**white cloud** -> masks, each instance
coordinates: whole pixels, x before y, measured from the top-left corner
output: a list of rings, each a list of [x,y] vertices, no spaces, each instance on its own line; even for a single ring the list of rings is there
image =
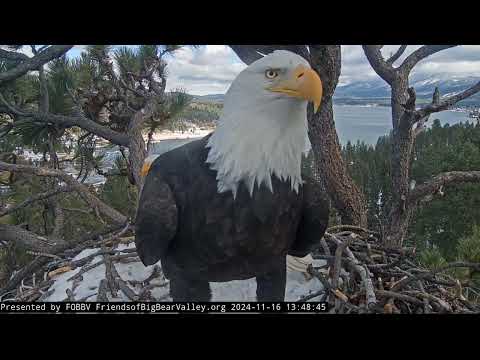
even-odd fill
[[[173,56],[167,57],[168,69],[167,90],[183,88],[189,93],[199,95],[218,93],[225,93],[233,80],[246,66],[238,58],[231,48],[225,45],[207,45],[197,48],[185,47],[175,52]],[[452,77],[457,76],[480,76],[480,45],[464,45],[442,51],[419,63],[411,75],[418,76]],[[340,84],[369,80],[379,78],[369,64],[360,45],[343,45],[342,50],[342,71],[340,79]],[[394,65],[398,66],[407,56],[420,47],[420,45],[410,45]],[[385,45],[381,52],[386,59],[397,50],[399,45]],[[72,51],[78,53],[84,49],[84,45],[79,45]]]
[[[195,49],[186,47],[179,50],[171,57],[167,58],[168,68],[167,90],[171,90],[181,88],[192,94],[201,95],[216,93],[225,93],[232,81],[246,66],[246,65],[239,61],[235,54],[228,46],[222,45],[208,45]]]

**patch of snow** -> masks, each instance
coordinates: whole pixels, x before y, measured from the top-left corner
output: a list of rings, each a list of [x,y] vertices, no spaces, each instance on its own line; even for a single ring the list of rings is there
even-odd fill
[[[252,278],[247,280],[237,280],[223,283],[215,282],[210,283],[212,294],[212,301],[256,301],[256,279]],[[287,266],[287,279],[285,301],[295,301],[306,295],[323,290],[323,286],[317,278],[311,278],[305,271],[295,270]],[[100,282],[105,276],[105,265],[102,264],[82,274],[82,279],[73,291],[74,296],[76,300],[87,298],[84,301],[96,301]],[[139,261],[125,263],[115,262],[114,265],[120,277],[125,281],[143,281],[151,275],[155,265],[146,267]],[[52,294],[44,299],[44,301],[51,302],[63,301],[67,298],[66,289],[72,290],[73,282],[67,280],[80,271],[80,267],[54,277],[55,281],[49,290],[53,290]],[[161,287],[154,287],[151,291],[152,296],[159,301],[173,301],[169,295],[169,284]],[[100,248],[93,248],[84,250],[73,259],[78,260],[98,252]],[[130,301],[120,289],[117,297],[113,298],[108,293],[110,301]],[[315,267],[326,265],[326,260],[314,260],[310,258],[309,262]],[[169,281],[162,276],[152,280],[150,284],[164,284]],[[122,244],[118,246],[117,250],[131,249],[136,245],[132,243],[127,245]],[[100,255],[90,260],[88,264],[92,264],[102,259]],[[138,294],[141,288],[129,284],[133,291]],[[161,268],[160,261],[156,265]],[[311,300],[318,301],[318,297]]]

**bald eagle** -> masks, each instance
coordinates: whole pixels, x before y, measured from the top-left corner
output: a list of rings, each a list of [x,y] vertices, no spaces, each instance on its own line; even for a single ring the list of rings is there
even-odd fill
[[[210,283],[257,278],[257,301],[284,301],[287,255],[303,257],[309,254],[326,230],[329,212],[329,204],[318,183],[302,174],[302,159],[310,150],[307,121],[307,104],[312,101],[316,112],[323,96],[321,79],[305,59],[289,51],[275,51],[251,64],[236,77],[226,95],[223,112],[216,129],[212,134],[160,155],[152,162],[146,161],[142,171],[145,178],[143,190],[140,197],[135,226],[135,241],[139,256],[144,265],[152,265],[160,260],[166,277],[170,280],[170,290],[173,301],[211,301]]]

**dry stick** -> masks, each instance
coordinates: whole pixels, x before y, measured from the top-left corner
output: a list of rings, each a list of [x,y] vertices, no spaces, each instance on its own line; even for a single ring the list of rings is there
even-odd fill
[[[100,302],[108,302],[107,291],[107,281],[106,279],[102,279],[100,282],[97,297],[97,301]]]
[[[55,292],[55,289],[51,289],[47,291],[42,294],[36,301],[38,302],[42,302]]]
[[[118,283],[115,280],[115,278],[113,274],[113,268],[112,270],[113,265],[112,261],[110,257],[106,252],[103,256],[104,256],[105,265],[106,269],[106,277],[108,286],[111,293],[113,297],[117,297],[117,292],[119,289]]]
[[[139,300],[144,299],[148,294],[150,290],[156,287],[164,287],[170,284],[169,283],[168,281],[163,282],[165,283],[157,284],[149,284],[143,288],[140,292],[138,296],[139,298]],[[167,294],[167,298],[169,295],[170,294]],[[150,295],[151,297],[151,294]]]
[[[137,301],[138,300],[138,296],[119,275],[114,263],[113,264],[113,260],[112,259],[111,269],[112,275],[114,279],[118,285],[119,289],[131,300],[133,301]],[[125,255],[129,255],[131,254],[127,254]]]
[[[348,245],[348,241],[344,241],[346,242],[341,242],[337,247],[336,251],[335,252],[335,257],[333,271],[333,275],[331,285],[334,290],[340,290],[338,289],[338,285],[341,269],[341,263],[342,255],[345,249]],[[331,304],[335,304],[335,309],[337,310],[340,303],[338,302],[333,294],[331,294],[330,297],[329,301]]]
[[[334,293],[332,286],[328,281],[323,275],[323,274],[315,269],[311,266],[307,267],[307,272],[312,276],[316,277],[322,284],[324,288],[324,289],[320,291],[320,293],[324,292],[324,297],[328,296],[329,293]],[[303,302],[317,296],[317,295],[313,296],[311,296],[315,294],[310,294],[296,301],[299,302]],[[325,301],[325,298],[322,300],[321,301]]]
[[[36,271],[49,262],[49,259],[45,257],[38,257],[30,263],[12,277],[2,289],[0,289],[0,297],[16,288],[19,283],[25,278],[31,274]],[[73,246],[77,246],[77,248],[83,244],[93,238],[93,239],[97,238],[101,234],[110,233],[117,230],[124,225],[117,225],[117,224],[112,227],[97,233],[92,234],[88,234],[73,243],[62,244],[57,246],[54,246],[50,253],[55,254],[59,254],[66,251]]]
[[[75,298],[73,293],[71,289],[67,288],[66,291],[67,296],[67,300],[73,302],[75,301]]]
[[[336,226],[331,227],[326,230],[330,233],[334,232],[337,230],[341,231],[342,230],[358,231],[363,232],[367,234],[371,234],[380,235],[378,232],[369,230],[358,226],[350,225],[338,225]]]
[[[373,309],[377,303],[377,300],[375,294],[372,280],[369,276],[368,269],[359,265],[359,262],[348,247],[346,247],[345,251],[349,259],[347,262],[360,276],[364,285],[366,293],[366,299],[367,309]],[[347,240],[349,242],[356,239],[353,233]],[[332,237],[333,241],[337,242],[339,241],[333,234]]]
[[[106,239],[100,242],[99,245],[110,245],[109,243],[113,242],[117,239],[123,235],[129,230],[131,225],[130,222],[127,222],[127,224],[125,226],[118,234],[114,235],[108,239]]]
[[[325,255],[330,256],[331,256],[331,253],[329,248],[324,238],[322,237],[320,241],[321,246],[325,253]]]
[[[59,256],[54,254],[44,253],[46,252],[41,252],[31,251],[30,250],[26,251],[27,254],[35,256],[41,256],[48,257],[56,259],[63,259]]]
[[[383,297],[392,298],[400,300],[407,302],[409,302],[422,306],[424,302],[414,297],[398,293],[392,291],[384,290],[377,290],[377,294],[379,297]]]
[[[105,263],[104,259],[102,259],[93,264],[89,265],[84,265],[80,270],[78,273],[67,279],[67,281],[71,281],[82,278],[83,276],[83,274]]]
[[[431,313],[431,306],[429,303],[429,302],[428,298],[424,297],[423,299],[424,305],[424,313],[426,314]],[[418,280],[417,283],[419,287],[422,292],[422,293],[426,293],[426,292],[422,283],[421,280]]]
[[[73,268],[78,268],[76,267],[82,266],[86,264],[96,257],[106,254],[113,255],[120,253],[132,253],[136,252],[136,249],[132,248],[133,249],[113,250],[106,250],[102,249],[95,253],[84,257],[78,260],[73,261],[67,264]]]
[[[451,307],[448,303],[441,299],[433,295],[428,293],[424,293],[420,291],[410,290],[412,291],[405,291],[405,293],[416,295],[422,298],[422,299],[426,298],[432,301],[437,303],[443,311],[447,312],[451,312],[452,311]]]
[[[161,275],[160,267],[158,265],[154,265],[152,272],[145,280],[141,281],[132,280],[128,280],[129,283],[135,286],[135,285],[139,285],[150,284],[151,280]]]

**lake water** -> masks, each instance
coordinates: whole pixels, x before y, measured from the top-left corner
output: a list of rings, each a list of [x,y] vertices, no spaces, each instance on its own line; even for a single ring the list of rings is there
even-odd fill
[[[342,105],[338,106],[334,106],[334,116],[337,132],[341,143],[345,145],[348,140],[355,142],[358,140],[363,141],[369,144],[375,144],[380,136],[388,134],[392,130],[391,117],[391,108],[382,106],[369,107],[363,106]],[[432,124],[434,119],[439,119],[443,125],[447,123],[453,125],[462,122],[472,121],[468,117],[468,113],[452,111],[445,111],[431,115],[428,125]]]
[[[378,106],[374,107],[346,105],[334,106],[334,116],[337,132],[342,145],[346,144],[348,140],[355,142],[358,140],[363,141],[369,144],[375,144],[378,138],[383,135],[388,134],[391,129],[391,108]],[[433,123],[433,119],[437,118],[444,124],[448,123],[452,125],[457,123],[471,121],[468,117],[467,113],[450,111],[445,111],[432,116],[429,124]],[[185,144],[194,139],[167,139],[153,144],[152,153],[160,154]],[[106,151],[102,168],[105,170],[112,168],[115,158],[121,154],[118,149],[114,148]],[[102,184],[106,179],[100,175],[91,174],[86,180],[86,184]],[[76,170],[72,168],[66,170],[74,175]],[[32,158],[36,157],[32,153]],[[5,189],[0,189],[1,193]]]
[[[391,108],[382,106],[369,106],[340,105],[334,107],[334,117],[337,131],[341,144],[344,145],[350,140],[352,142],[363,141],[369,144],[375,144],[380,136],[388,134],[392,130],[391,119]],[[428,125],[432,124],[434,119],[438,118],[442,124],[448,123],[452,125],[457,123],[471,121],[468,117],[468,113],[452,111],[445,111],[431,116]],[[184,144],[192,140],[181,139],[179,140],[171,139],[173,140],[164,140],[154,144],[153,153],[162,153]]]

